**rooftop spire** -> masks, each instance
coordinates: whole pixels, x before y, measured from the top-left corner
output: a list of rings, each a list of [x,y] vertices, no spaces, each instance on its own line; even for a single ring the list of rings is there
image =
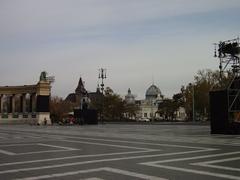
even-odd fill
[[[75,91],[76,94],[85,94],[87,92],[84,86],[84,84],[81,77],[80,77],[78,85]]]
[[[128,92],[128,94],[131,94],[131,89],[129,87]]]

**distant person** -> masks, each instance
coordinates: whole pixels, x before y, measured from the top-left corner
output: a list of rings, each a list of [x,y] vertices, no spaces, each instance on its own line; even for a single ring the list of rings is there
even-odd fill
[[[47,125],[47,120],[48,119],[44,118],[44,125]]]

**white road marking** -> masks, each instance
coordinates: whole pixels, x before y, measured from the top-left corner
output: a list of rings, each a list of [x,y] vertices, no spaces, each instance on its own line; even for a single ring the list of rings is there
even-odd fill
[[[229,158],[217,160],[209,161],[195,163],[191,163],[191,165],[195,165],[199,166],[208,167],[219,169],[225,170],[236,171],[240,171],[240,169],[239,168],[229,167],[218,165],[213,165],[211,164],[218,163],[232,161],[239,160],[240,158],[240,157],[232,157],[234,158]]]
[[[146,165],[153,167],[163,168],[165,169],[179,171],[184,172],[197,174],[204,175],[212,176],[220,178],[225,178],[235,180],[240,180],[240,177],[239,176],[235,176],[226,174],[216,173],[205,171],[190,169],[183,168],[170,166],[163,165],[157,164],[143,164]]]
[[[85,173],[90,173],[94,172],[105,171],[109,172],[123,175],[128,176],[134,177],[147,180],[165,180],[167,179],[158,177],[154,176],[151,176],[139,173],[129,171],[118,169],[107,167],[103,167],[105,168],[100,168],[84,170],[75,171],[62,173],[58,173],[54,174],[46,175],[31,177],[16,179],[19,180],[37,180],[41,179],[56,178],[60,177],[67,176],[75,175]]]
[[[240,157],[232,157],[234,158],[229,158],[216,160],[201,162],[197,163],[193,163],[194,165],[197,164],[210,164],[219,163],[231,161],[238,160],[240,159]],[[236,154],[239,154],[240,152],[237,153],[236,151]]]
[[[240,172],[240,169],[239,168],[229,167],[217,165],[205,164],[193,164],[191,165],[196,165],[206,167],[215,168],[216,169],[227,170]]]
[[[17,143],[19,144],[12,144],[0,145],[0,147],[6,147],[19,146],[25,146],[36,145],[36,143],[32,143],[28,144],[30,143],[26,144],[21,144]]]
[[[134,172],[132,172],[124,170],[118,169],[107,167],[103,169],[106,170],[106,171],[116,173],[125,175],[139,178],[143,179],[152,180],[167,180],[164,178],[157,177],[155,176],[151,176],[147,175]]]
[[[78,180],[105,180],[103,179],[94,177],[92,178],[80,179]]]
[[[18,162],[4,163],[0,164],[0,167],[3,166],[15,165],[26,164],[34,163],[45,162],[54,161],[70,159],[82,158],[91,157],[98,157],[105,156],[122,155],[131,154],[140,153],[144,153],[149,151],[131,151],[129,152],[112,153],[95,154],[93,155],[82,155],[74,156],[60,157],[56,158],[42,159],[37,160],[23,161]]]
[[[64,136],[60,136],[63,137],[74,139],[92,140],[98,141],[113,142],[129,143],[134,144],[150,145],[157,146],[174,147],[184,148],[193,149],[209,149],[211,148],[191,146],[177,145],[173,144],[159,143],[151,143],[135,141],[118,140],[105,139],[99,138],[92,138],[78,137]],[[215,150],[217,150],[216,148]]]
[[[29,144],[12,144],[4,145],[0,145],[0,147],[7,147],[24,146],[31,146],[35,145],[42,146],[50,147],[59,148],[55,150],[36,151],[34,152],[17,153],[15,153],[3,150],[0,149],[0,153],[2,153],[8,155],[20,155],[37,154],[44,153],[55,152],[70,151],[79,150],[81,149],[77,149],[68,147],[58,146],[52,145],[41,143],[33,143]]]
[[[71,150],[62,149],[60,150],[52,150],[38,151],[32,152],[18,153],[14,155],[22,155],[37,154],[45,153],[58,152],[73,151],[74,150]],[[78,149],[74,149],[75,152],[75,150],[79,150]]]
[[[47,144],[41,143],[37,143],[37,145],[45,146],[50,147],[63,149],[72,151],[70,150],[79,150],[79,149],[67,147],[60,146]]]
[[[54,168],[65,167],[69,166],[73,166],[85,164],[97,163],[104,162],[117,161],[122,160],[139,159],[153,157],[169,156],[172,155],[183,154],[196,153],[210,151],[208,150],[194,150],[196,151],[179,152],[173,153],[157,154],[151,155],[133,156],[128,157],[114,158],[105,159],[93,160],[78,162],[69,163],[61,164],[50,165],[46,166],[42,166],[26,168],[13,169],[0,171],[0,174],[12,173],[23,172],[35,170],[47,169]]]
[[[102,168],[95,168],[97,169],[92,169],[82,170],[69,172],[61,173],[52,174],[48,175],[44,175],[32,177],[23,178],[15,179],[18,180],[35,180],[42,179],[55,178],[64,176],[68,176],[75,175],[83,173],[90,173],[94,172],[101,171],[104,169]]]
[[[114,140],[105,139],[93,138],[83,138],[81,139],[90,140],[94,140],[112,142],[121,142],[128,143],[141,144],[150,145],[161,146],[180,147],[196,149],[203,149],[201,150],[193,151],[179,152],[173,153],[169,153],[153,155],[148,155],[144,157],[152,157],[167,156],[184,154],[201,152],[217,150],[217,149],[201,147],[187,146],[167,144],[161,144],[149,143],[132,141]],[[25,164],[41,162],[54,161],[68,159],[72,159],[86,157],[91,157],[108,156],[126,154],[139,153],[150,152],[159,151],[157,150],[150,150],[145,148],[141,148],[139,149],[143,149],[146,151],[137,151],[118,153],[108,153],[93,155],[86,155],[72,156],[57,158],[43,159],[28,161],[17,162],[9,163],[4,163],[0,164],[0,166]],[[96,144],[99,145],[108,145],[110,144],[108,144],[98,143]],[[138,147],[130,147],[135,149]],[[109,146],[114,146],[116,145],[111,145]]]
[[[84,144],[99,145],[104,146],[115,147],[122,148],[135,149],[142,150],[153,151],[157,151],[155,150],[157,149],[143,148],[139,147],[127,146],[122,145],[110,144],[103,143],[93,142],[82,141],[72,140],[61,140],[59,141],[67,142],[80,143]],[[158,148],[157,150],[160,151]]]
[[[162,128],[160,133],[158,134],[154,134],[146,135],[145,132],[147,132],[151,131],[158,132],[158,127],[157,129],[153,128],[155,126],[148,126],[152,128],[146,128],[148,129],[143,128],[140,130],[135,131],[135,133],[133,133],[129,134],[124,131],[124,129],[128,130],[132,130],[132,127],[128,128],[129,127],[125,128],[117,127],[121,129],[119,130],[115,129],[106,134],[106,132],[99,132],[99,129],[103,129],[104,131],[111,130],[112,126],[112,125],[109,126],[105,128],[101,126],[97,126],[93,128],[86,128],[85,132],[85,128],[79,127],[71,127],[66,129],[71,129],[71,133],[63,131],[66,127],[55,127],[53,128],[51,127],[44,129],[43,128],[31,127],[31,129],[22,128],[22,127],[18,128],[8,127],[8,131],[9,130],[16,132],[36,134],[37,132],[44,133],[49,133],[48,135],[55,133],[64,135],[77,136],[81,136],[79,135],[86,136],[93,136],[104,137],[109,138],[107,137],[119,138],[119,132],[121,135],[120,139],[121,138],[128,138],[131,136],[137,140],[143,139],[146,140],[155,140],[159,141],[160,140],[164,141],[177,142],[184,142],[202,144],[204,144],[202,143],[214,145],[212,144],[221,145],[225,144],[228,145],[233,145],[232,143],[237,142],[239,137],[235,136],[233,140],[232,138],[230,144],[228,138],[224,138],[229,136],[224,136],[222,137],[225,139],[215,138],[213,135],[204,137],[200,139],[196,140],[196,137],[189,136],[185,136],[185,135],[181,133],[174,136],[171,135],[169,136],[161,132],[164,132],[167,128],[166,132],[171,132],[172,128],[167,127],[164,129]],[[197,131],[203,132],[203,129],[195,128],[190,128],[190,129],[199,132]],[[187,131],[189,128],[187,126],[186,128],[181,126],[181,130],[185,128]],[[6,128],[4,128],[0,127],[1,131],[6,131]],[[209,132],[209,129],[204,128],[204,131]],[[84,131],[79,132],[79,129],[84,130]],[[43,134],[42,136],[48,138],[47,136]],[[89,132],[90,130],[91,134],[87,132]],[[239,146],[239,144],[234,145]],[[144,132],[142,135],[141,132]],[[204,133],[203,136],[205,135]]]
[[[11,152],[3,150],[0,149],[0,153],[7,155],[16,155],[16,153]]]
[[[236,152],[223,153],[217,154],[213,154],[200,156],[196,156],[184,158],[179,158],[171,159],[163,160],[148,162],[147,163],[147,164],[151,163],[150,164],[167,163],[172,162],[184,161],[191,160],[200,159],[207,158],[223,156],[231,155],[240,154],[240,151],[236,151]],[[143,164],[145,164],[144,162]]]
[[[233,152],[217,154],[209,155],[197,156],[185,158],[178,158],[165,160],[155,161],[140,163],[139,164],[153,167],[164,168],[166,169],[180,171],[185,172],[198,174],[202,175],[206,175],[211,176],[225,178],[236,180],[240,180],[240,177],[231,175],[224,174],[218,173],[214,173],[206,171],[197,170],[184,168],[177,167],[164,165],[163,165],[159,163],[164,163],[175,162],[191,160],[207,158],[231,155],[240,154],[240,153],[238,150],[237,152]],[[196,164],[195,162],[194,164]]]

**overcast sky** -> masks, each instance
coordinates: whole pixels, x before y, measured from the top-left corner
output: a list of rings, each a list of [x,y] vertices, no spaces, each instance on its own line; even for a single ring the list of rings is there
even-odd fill
[[[165,96],[170,97],[175,93],[179,92],[181,85],[185,85],[192,81],[194,75],[198,70],[209,68],[214,70],[218,68],[218,61],[213,56],[213,42],[234,38],[240,35],[240,0],[119,0],[0,0],[0,86],[31,84],[37,83],[41,71],[47,71],[49,75],[56,76],[51,93],[65,98],[68,93],[74,92],[80,76],[84,79],[87,90],[95,92],[98,81],[98,69],[102,67],[107,69],[107,78],[105,82],[106,86],[110,86],[116,93],[123,95],[127,93],[127,89],[131,88],[133,94],[137,95],[138,99],[143,98],[146,90],[153,83],[159,87]]]

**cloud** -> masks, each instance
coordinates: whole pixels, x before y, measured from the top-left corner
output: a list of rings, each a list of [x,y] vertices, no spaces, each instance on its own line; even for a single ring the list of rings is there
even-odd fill
[[[229,8],[233,7],[238,8],[240,4],[238,0],[231,0],[227,1],[223,0],[214,0],[210,1],[204,0],[199,1],[189,0],[173,0],[169,1],[161,0],[123,0],[119,1],[111,0],[41,0],[24,0],[20,1],[16,0],[10,1],[6,0],[1,2],[0,11],[0,19],[1,25],[0,36],[5,37],[16,36],[20,34],[25,34],[38,36],[39,32],[45,34],[51,33],[52,34],[60,32],[62,33],[71,31],[77,33],[77,32],[82,33],[82,30],[87,30],[90,28],[96,28],[104,26],[124,25],[134,23],[138,23],[157,18],[163,18],[171,16],[176,16],[202,12],[206,12],[218,9]]]
[[[0,69],[1,82],[3,85],[28,84],[36,82],[41,71],[45,70],[56,77],[56,81],[53,87],[53,93],[65,97],[68,93],[73,92],[81,75],[86,82],[87,89],[94,91],[97,85],[97,72],[100,67],[107,68],[108,72],[106,81],[106,85],[111,87],[119,93],[125,94],[129,87],[140,97],[144,96],[145,91],[152,81],[152,75],[164,94],[170,96],[178,91],[181,85],[187,83],[193,79],[193,74],[199,69],[207,67],[215,67],[216,61],[211,61],[212,51],[212,43],[221,38],[232,38],[232,34],[236,35],[238,25],[230,20],[236,20],[240,13],[231,12],[232,9],[238,9],[240,5],[239,0],[207,0],[196,1],[192,0],[173,0],[169,1],[161,0],[64,0],[28,0],[16,1],[2,0],[0,4],[0,60],[1,64]]]

